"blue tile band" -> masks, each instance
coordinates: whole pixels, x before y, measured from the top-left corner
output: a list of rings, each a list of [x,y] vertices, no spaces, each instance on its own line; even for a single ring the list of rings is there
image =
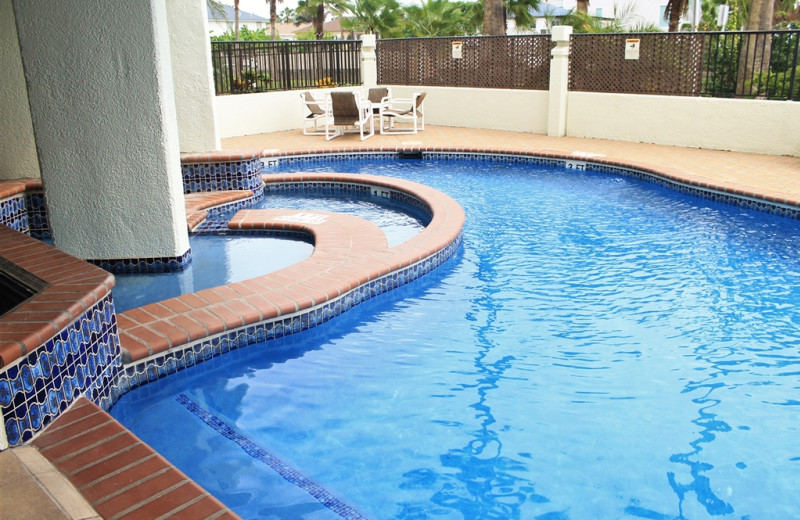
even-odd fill
[[[65,411],[77,398],[84,396],[105,410],[109,409],[120,396],[115,389],[123,372],[115,313],[110,293],[56,335],[39,347],[0,371],[0,409],[5,427],[5,433],[9,446],[18,446],[29,441]]]
[[[337,515],[348,520],[359,520],[368,518],[349,505],[335,497],[323,487],[309,479],[276,456],[263,449],[236,431],[219,418],[213,415],[183,393],[176,397],[177,402],[222,436],[238,444],[248,455],[265,464],[276,472],[285,480],[306,492]]]
[[[190,247],[184,254],[175,256],[146,258],[110,259],[85,259],[85,261],[101,268],[109,272],[117,274],[142,273],[152,273],[175,272],[185,269],[192,261],[192,251]]]
[[[25,196],[21,194],[10,197],[6,199],[0,200],[0,224],[5,225],[19,232],[30,235],[29,222],[29,218],[26,206]]]
[[[184,193],[190,193],[235,190],[251,190],[257,196],[263,185],[261,179],[262,163],[260,158],[200,163],[182,163],[182,173],[184,189]]]

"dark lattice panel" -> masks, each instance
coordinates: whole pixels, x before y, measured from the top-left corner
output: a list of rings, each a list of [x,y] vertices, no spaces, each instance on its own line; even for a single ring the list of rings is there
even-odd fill
[[[378,40],[377,50],[378,84],[514,89],[548,90],[549,83],[550,51],[553,45],[548,34],[524,36],[492,37],[460,37]],[[462,59],[452,58],[452,42],[463,42]]]
[[[697,33],[641,34],[581,34],[572,36],[570,45],[569,90],[574,91],[668,95],[699,95],[701,88],[703,45],[703,36]],[[625,60],[625,45],[628,38],[640,39],[639,60]]]

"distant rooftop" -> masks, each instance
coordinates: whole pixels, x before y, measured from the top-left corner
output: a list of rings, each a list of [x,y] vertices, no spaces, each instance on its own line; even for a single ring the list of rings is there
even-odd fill
[[[544,2],[540,2],[536,9],[532,9],[531,12],[532,16],[537,17],[546,17],[544,16],[561,17],[566,16],[570,11],[559,6],[552,4]]]
[[[235,21],[235,12],[234,7],[223,4],[224,10],[224,15],[214,10],[209,6],[207,7],[208,19],[218,21]],[[268,22],[269,20],[258,15],[239,9],[239,18],[240,22]]]

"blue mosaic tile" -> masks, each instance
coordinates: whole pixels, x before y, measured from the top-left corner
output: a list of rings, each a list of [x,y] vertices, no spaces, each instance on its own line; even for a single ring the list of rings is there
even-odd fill
[[[232,190],[251,190],[256,194],[262,187],[261,173],[263,165],[260,158],[239,161],[204,163],[181,164],[184,187],[184,193],[189,193]]]
[[[259,446],[227,424],[223,420],[207,411],[197,403],[184,394],[180,394],[175,400],[196,417],[223,437],[235,443],[249,456],[272,469],[286,481],[298,487],[313,497],[333,512],[344,518],[358,520],[367,518],[350,505],[345,503],[327,490],[275,455]]]
[[[108,411],[118,397],[112,398],[111,389],[119,384],[122,371],[119,342],[115,324],[109,327],[103,322],[104,316],[114,316],[112,297],[107,295],[57,335],[32,352],[0,371],[0,406],[6,425],[6,433],[10,446],[16,446],[29,440],[62,413],[78,396],[85,396]]]
[[[25,193],[30,235],[35,238],[42,240],[51,238],[51,232],[44,193],[40,191],[31,191]]]
[[[184,254],[174,257],[161,257],[147,258],[125,259],[87,259],[86,261],[103,269],[109,272],[118,274],[125,273],[149,273],[172,272],[179,271],[184,269],[192,262],[192,251],[190,247]]]
[[[26,202],[24,194],[18,194],[0,201],[0,224],[5,225],[17,231],[30,235],[29,218],[26,206]]]

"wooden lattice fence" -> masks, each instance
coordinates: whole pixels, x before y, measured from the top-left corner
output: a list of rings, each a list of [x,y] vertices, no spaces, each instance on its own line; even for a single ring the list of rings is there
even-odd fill
[[[703,37],[698,33],[646,33],[642,34],[580,34],[572,36],[570,47],[569,90],[574,91],[671,95],[699,95],[701,91],[703,52]],[[638,40],[638,59],[626,59],[626,43],[633,39]]]
[[[553,46],[549,35],[530,35],[526,36],[424,38],[379,40],[377,46],[378,84],[514,89],[547,90],[549,85],[550,50]],[[453,58],[453,43],[461,43],[461,58]]]

